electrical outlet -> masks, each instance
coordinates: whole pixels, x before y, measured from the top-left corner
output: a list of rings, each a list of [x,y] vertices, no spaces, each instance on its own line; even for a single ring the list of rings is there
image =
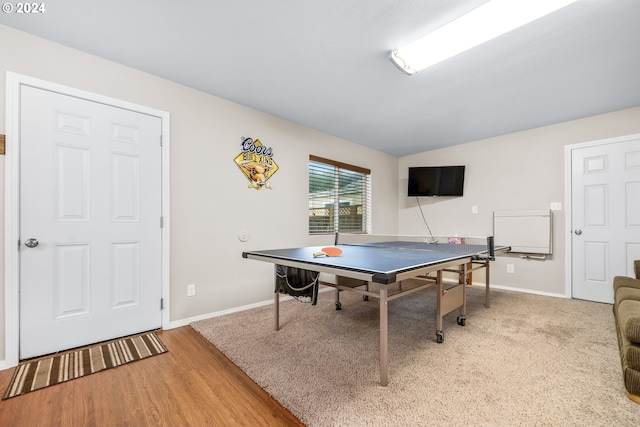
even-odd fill
[[[512,264],[507,264],[507,273],[514,273],[514,265]]]
[[[560,202],[551,202],[550,205],[550,209],[555,211],[559,211],[562,210],[562,203]]]
[[[187,295],[188,297],[195,296],[196,293],[195,284],[189,284],[187,287]]]
[[[478,206],[472,206],[471,212],[473,213],[471,214],[477,214],[478,212]]]

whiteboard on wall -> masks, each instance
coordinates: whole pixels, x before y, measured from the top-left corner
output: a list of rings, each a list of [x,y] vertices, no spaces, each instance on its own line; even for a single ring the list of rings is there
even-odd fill
[[[551,210],[529,210],[527,211],[508,211],[494,212],[494,239],[497,245],[511,246],[511,252],[521,253],[544,254],[552,254],[552,214]]]

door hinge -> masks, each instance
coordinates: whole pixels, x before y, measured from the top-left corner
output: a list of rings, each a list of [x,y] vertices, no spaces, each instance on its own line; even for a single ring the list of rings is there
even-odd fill
[[[161,298],[160,301],[160,309],[162,310],[164,309],[163,298]]]
[[[163,228],[164,224],[164,218],[162,215],[160,218],[160,228]]]
[[[160,146],[163,146],[163,136],[161,133],[159,137],[160,141]]]
[[[19,238],[17,242],[18,250],[20,250],[21,246],[21,241]]]

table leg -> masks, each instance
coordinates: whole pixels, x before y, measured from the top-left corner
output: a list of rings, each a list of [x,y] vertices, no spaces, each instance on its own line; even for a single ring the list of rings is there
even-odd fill
[[[467,284],[466,279],[462,285],[462,305],[460,311],[460,315],[462,316],[458,318],[458,322],[460,325],[460,318],[464,319],[466,316],[466,286]],[[466,264],[462,266],[464,273],[464,278],[468,277],[467,273],[469,264]],[[464,322],[464,320],[461,321]]]
[[[388,385],[388,317],[387,294],[387,286],[381,284],[379,293],[380,317],[380,361],[379,359],[380,367],[380,383],[383,387]]]
[[[443,328],[443,321],[442,317],[443,307],[443,303],[442,299],[444,290],[442,276],[442,270],[438,270],[436,274],[436,335],[436,339],[437,343],[442,343],[444,339]]]
[[[274,325],[275,331],[279,331],[279,293],[277,285],[278,275],[278,265],[274,263]]]
[[[486,308],[490,308],[490,264],[489,260],[486,260],[485,263],[486,276],[485,281],[486,281],[485,294],[485,306]]]
[[[274,295],[274,326],[276,331],[280,330],[279,329],[279,292],[275,290]]]

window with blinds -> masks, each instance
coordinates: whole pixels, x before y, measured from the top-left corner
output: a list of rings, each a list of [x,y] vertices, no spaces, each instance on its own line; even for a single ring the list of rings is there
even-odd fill
[[[341,232],[368,232],[370,228],[370,170],[368,169],[314,156],[309,156],[309,234],[321,234]]]

